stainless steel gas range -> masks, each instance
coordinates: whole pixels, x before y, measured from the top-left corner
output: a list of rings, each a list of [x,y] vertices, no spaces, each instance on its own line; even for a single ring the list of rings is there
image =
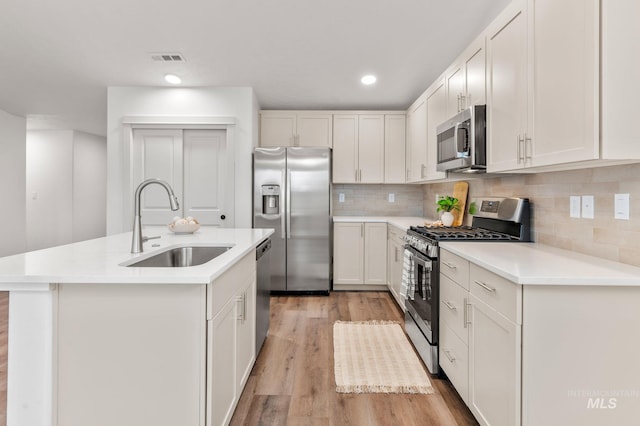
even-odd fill
[[[477,212],[473,215],[472,226],[452,227],[411,227],[405,236],[405,256],[409,261],[409,265],[405,262],[406,271],[412,278],[407,290],[405,329],[416,349],[432,374],[440,374],[438,357],[439,327],[439,241],[476,241],[521,242],[530,241],[530,204],[527,198],[504,198],[484,197],[472,200],[477,205]]]

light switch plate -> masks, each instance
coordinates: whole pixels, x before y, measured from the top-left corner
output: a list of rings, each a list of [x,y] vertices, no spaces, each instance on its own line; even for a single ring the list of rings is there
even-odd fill
[[[593,219],[594,217],[594,196],[590,195],[583,195],[582,198],[582,217],[585,218]]]
[[[629,220],[630,195],[628,194],[614,194],[614,218],[616,219]]]
[[[343,193],[339,193],[339,200],[337,200],[341,203],[343,203],[345,200],[345,194]]]
[[[395,194],[393,193],[389,193],[388,196],[388,202],[391,203],[395,203]]]
[[[580,218],[581,216],[581,197],[579,196],[570,196],[570,217],[573,218]]]

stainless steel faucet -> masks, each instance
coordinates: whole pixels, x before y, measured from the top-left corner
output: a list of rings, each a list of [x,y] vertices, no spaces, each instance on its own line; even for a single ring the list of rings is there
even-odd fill
[[[168,192],[171,210],[175,211],[179,209],[179,204],[172,188],[166,181],[154,178],[143,181],[137,188],[134,196],[135,208],[133,230],[131,249],[131,253],[139,253],[143,252],[143,242],[149,238],[142,237],[141,215],[140,208],[141,194],[143,189],[150,184],[156,183],[164,187]]]

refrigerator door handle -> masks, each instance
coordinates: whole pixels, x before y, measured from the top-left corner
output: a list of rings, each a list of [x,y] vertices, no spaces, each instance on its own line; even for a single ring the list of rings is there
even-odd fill
[[[285,226],[285,204],[289,201],[285,200],[284,199],[285,203],[280,202],[280,208],[281,228],[281,239],[285,239],[286,235]],[[285,175],[284,170],[282,170],[281,175],[282,177],[281,182],[284,181]]]
[[[291,239],[291,169],[287,169],[286,195],[286,201],[285,199],[286,207],[286,229],[287,239]]]

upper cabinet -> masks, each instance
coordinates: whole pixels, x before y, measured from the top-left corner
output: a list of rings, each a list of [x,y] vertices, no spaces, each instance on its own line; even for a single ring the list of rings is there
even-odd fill
[[[526,0],[516,0],[509,5],[487,30],[487,41],[488,99],[487,106],[488,172],[510,170],[524,166],[524,152],[525,144],[530,135],[528,125],[529,76],[527,65],[528,56],[527,45],[527,7]]]
[[[260,147],[291,146],[318,147],[332,147],[332,115],[330,112],[312,111],[262,111],[260,114],[261,119],[260,134]]]
[[[446,115],[443,121],[450,117],[467,108],[474,105],[486,104],[486,81],[485,77],[486,61],[485,38],[484,34],[474,41],[458,58],[445,74],[446,96]]]
[[[487,30],[488,134],[488,172],[494,172],[600,159],[599,115],[599,2],[595,0],[569,0],[562,2],[550,0],[519,0],[513,2],[492,24]]]
[[[406,118],[405,114],[387,114],[385,117],[385,144],[384,159],[385,163],[384,170],[384,183],[405,183],[405,151],[406,129]]]
[[[447,119],[446,77],[442,77],[437,80],[410,106],[407,112],[407,133],[406,172],[407,182],[420,182],[431,181],[445,178],[447,173],[436,171],[437,159],[437,126]]]
[[[425,179],[425,170],[427,162],[427,98],[425,92],[411,105],[407,111],[407,134],[406,169],[407,182],[419,182]]]
[[[334,119],[333,179],[333,183],[384,183],[384,114],[335,114]]]
[[[404,183],[405,132],[406,122],[405,115],[400,113],[386,114],[362,113],[342,113],[333,115],[333,183]]]

